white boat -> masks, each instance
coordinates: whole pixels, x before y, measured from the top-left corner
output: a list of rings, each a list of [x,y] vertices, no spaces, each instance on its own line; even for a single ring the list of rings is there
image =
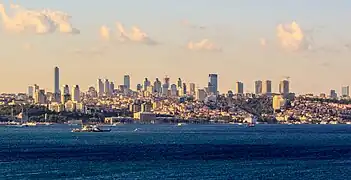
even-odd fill
[[[37,126],[37,123],[33,122],[29,122],[21,124],[22,127],[32,127]]]
[[[177,126],[181,126],[188,125],[186,123],[178,123]]]

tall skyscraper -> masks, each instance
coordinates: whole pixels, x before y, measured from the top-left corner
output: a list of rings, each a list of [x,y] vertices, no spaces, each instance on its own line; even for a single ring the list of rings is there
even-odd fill
[[[182,82],[181,78],[178,78],[177,85],[178,90],[179,89],[182,88]]]
[[[153,86],[154,88],[153,92],[154,91],[156,93],[160,94],[162,91],[162,85],[161,81],[157,78],[156,79]]]
[[[72,92],[72,101],[77,102],[79,103],[80,101],[80,89],[78,85],[74,86],[73,85]]]
[[[103,96],[104,92],[104,84],[101,79],[98,79],[97,82],[97,88],[98,94],[99,96]]]
[[[162,87],[167,88],[167,91],[170,86],[170,79],[167,75],[164,79],[164,85],[166,85]]]
[[[104,89],[105,91],[103,92],[107,95],[110,95],[110,83],[108,79],[105,79]]]
[[[239,94],[244,94],[244,84],[241,82],[236,82],[236,93]]]
[[[60,90],[59,79],[59,68],[57,67],[55,67],[54,72],[54,93],[56,94],[60,94]]]
[[[216,74],[209,74],[209,79],[208,88],[210,93],[216,95],[217,95],[218,91],[218,75]]]
[[[114,93],[115,87],[114,83],[112,82],[110,82],[110,86],[109,87],[111,95],[112,94]],[[125,88],[126,88],[126,87],[125,86]]]
[[[346,87],[342,87],[342,96],[345,97],[349,97],[350,95],[349,89],[350,90],[349,86],[344,86]]]
[[[196,94],[196,90],[195,87],[196,89],[195,85],[196,87],[195,83],[190,83],[189,86],[189,91],[190,95],[195,96]]]
[[[148,88],[151,84],[149,80],[147,79],[149,78],[145,78],[143,82],[143,90],[146,91],[147,91]]]
[[[28,97],[34,97],[34,86],[29,86],[28,89]]]
[[[255,94],[258,94],[256,95],[262,94],[263,90],[263,82],[260,80],[256,81],[255,82]]]
[[[262,93],[265,94],[271,94],[272,92],[272,82],[269,80],[267,80],[263,82],[262,89]]]
[[[289,94],[289,81],[288,80],[284,80],[280,82],[279,87],[279,93],[284,95]]]
[[[63,87],[62,85],[61,94],[61,103],[64,104],[70,99],[71,99],[71,97],[69,87],[68,85],[64,85]]]
[[[128,75],[124,75],[124,84],[125,88],[129,90],[130,88],[130,76]]]

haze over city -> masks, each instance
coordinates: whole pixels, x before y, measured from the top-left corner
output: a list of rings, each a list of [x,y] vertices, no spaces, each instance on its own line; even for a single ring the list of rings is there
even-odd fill
[[[291,91],[298,93],[328,93],[331,88],[340,91],[341,86],[351,85],[351,81],[348,75],[349,57],[351,52],[349,32],[351,28],[343,19],[351,16],[349,9],[351,4],[348,0],[335,2],[323,0],[299,1],[235,1],[230,0],[210,1],[199,0],[189,1],[154,0],[144,1],[125,1],[115,0],[108,3],[81,0],[67,1],[21,0],[23,1],[2,1],[1,16],[0,46],[2,50],[0,57],[2,63],[0,92],[26,92],[27,86],[35,83],[53,92],[53,66],[60,66],[60,84],[80,85],[83,90],[96,85],[96,78],[107,78],[122,85],[124,74],[130,74],[132,89],[146,77],[152,81],[157,77],[161,79],[166,75],[170,76],[173,83],[180,77],[186,82],[195,82],[200,88],[207,85],[209,73],[217,73],[219,77],[219,91],[224,92],[235,89],[236,81],[245,82],[245,91],[253,91],[254,80],[273,80],[273,91],[278,91],[278,82],[287,76],[291,77]]]

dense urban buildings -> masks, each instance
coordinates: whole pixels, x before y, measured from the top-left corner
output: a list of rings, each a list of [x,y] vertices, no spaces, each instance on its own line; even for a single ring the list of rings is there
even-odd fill
[[[148,122],[168,122],[185,121],[189,123],[202,122],[240,123],[251,122],[251,118],[258,118],[259,122],[274,123],[349,123],[351,116],[351,102],[349,98],[349,86],[342,87],[342,96],[338,97],[336,90],[331,90],[329,97],[323,93],[317,96],[312,94],[298,96],[290,92],[290,82],[286,79],[279,82],[279,93],[272,92],[272,80],[258,80],[253,83],[254,93],[245,91],[243,82],[236,82],[235,91],[230,90],[226,93],[218,92],[218,74],[209,74],[208,86],[198,88],[195,83],[188,83],[177,77],[173,84],[169,76],[164,77],[163,82],[158,78],[151,80],[146,78],[137,85],[136,89],[131,88],[131,79],[130,75],[125,75],[122,84],[115,86],[115,81],[98,79],[95,87],[89,87],[86,92],[78,85],[71,86],[63,85],[61,89],[56,90],[59,78],[58,68],[54,69],[55,92],[47,92],[36,84],[28,87],[28,93],[15,95],[4,94],[0,96],[0,107],[20,107],[11,113],[0,114],[13,120],[15,114],[34,111],[25,108],[41,108],[44,115],[27,113],[29,120],[41,121],[46,120],[58,122],[76,119],[95,122],[133,121]]]

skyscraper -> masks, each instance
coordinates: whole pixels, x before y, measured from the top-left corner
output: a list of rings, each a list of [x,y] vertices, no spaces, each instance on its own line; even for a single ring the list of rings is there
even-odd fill
[[[147,79],[149,78],[145,78],[143,84],[143,90],[146,91],[147,91],[148,88],[151,84],[149,80]]]
[[[350,93],[349,92],[349,88],[350,90],[349,86],[344,86],[346,87],[342,87],[342,96],[345,97],[349,97]]]
[[[260,95],[258,94],[262,94],[263,90],[262,87],[263,89],[263,82],[260,80],[256,81],[255,82],[255,94]]]
[[[63,103],[65,103],[70,99],[71,99],[69,88],[69,87],[68,85],[64,85],[63,87],[62,85],[61,94],[61,103],[65,104]]]
[[[57,94],[55,95],[60,94],[60,90],[59,79],[59,68],[57,67],[55,67],[54,72],[54,93]]]
[[[110,82],[110,86],[109,87],[111,95],[112,94],[114,93],[115,87],[114,83],[112,82]],[[126,87],[125,86],[125,88],[126,88]]]
[[[289,94],[289,81],[288,80],[284,80],[280,82],[279,87],[279,93],[284,95]]]
[[[166,85],[162,87],[167,88],[167,91],[170,86],[170,79],[167,75],[164,79],[164,85]]]
[[[194,96],[196,93],[196,89],[195,91],[196,86],[195,88],[195,83],[190,83],[189,86],[189,91],[190,95]]]
[[[103,96],[104,92],[104,85],[101,79],[98,79],[97,82],[97,88],[98,94],[99,96]]]
[[[128,75],[124,75],[124,84],[125,88],[129,90],[130,88],[130,76]]]
[[[154,91],[156,93],[160,94],[162,91],[162,85],[161,81],[157,78],[156,79],[153,86],[154,88],[153,92]]]
[[[267,80],[263,82],[262,89],[262,93],[265,94],[271,94],[272,92],[272,82],[269,80]]]
[[[208,88],[210,93],[216,95],[217,95],[218,91],[218,75],[216,74],[209,74],[209,79]]]
[[[177,88],[180,89],[182,86],[182,82],[181,78],[178,78],[177,84]]]
[[[244,84],[241,82],[236,82],[236,93],[239,94],[244,94]]]
[[[335,99],[336,99],[338,95],[337,94],[335,90],[331,90],[330,93],[330,98]]]
[[[29,86],[28,89],[28,97],[34,97],[34,87],[33,86]]]
[[[79,104],[80,100],[80,89],[78,85],[74,86],[73,85],[72,92],[72,99],[74,102],[78,102]]]
[[[171,87],[171,96],[177,96],[178,95],[177,92],[178,94],[177,85],[173,84],[172,84]]]
[[[110,83],[108,79],[105,79],[104,89],[105,91],[103,92],[107,95],[110,95]]]

